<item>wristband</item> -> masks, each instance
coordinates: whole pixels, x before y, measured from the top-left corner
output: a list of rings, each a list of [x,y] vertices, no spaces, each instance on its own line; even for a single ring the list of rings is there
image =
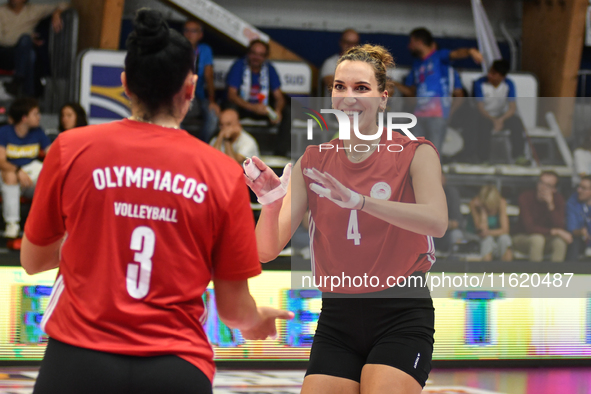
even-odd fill
[[[364,194],[363,196],[362,194],[363,200],[362,206],[358,209],[359,211],[363,210],[365,203],[366,199]]]

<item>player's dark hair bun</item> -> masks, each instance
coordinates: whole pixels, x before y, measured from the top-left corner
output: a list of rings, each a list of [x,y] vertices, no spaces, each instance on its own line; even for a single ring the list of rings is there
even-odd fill
[[[130,91],[136,95],[146,112],[143,116],[148,119],[153,115],[164,110],[174,112],[172,98],[182,87],[188,75],[194,68],[194,51],[189,41],[178,32],[169,28],[162,14],[157,11],[144,8],[137,11],[134,30],[127,39],[127,54],[125,60],[125,68],[127,84]]]
[[[161,13],[157,11],[146,8],[138,9],[134,22],[134,31],[128,36],[128,44],[137,45],[139,53],[143,55],[155,53],[163,49],[168,45],[170,34],[170,30]]]

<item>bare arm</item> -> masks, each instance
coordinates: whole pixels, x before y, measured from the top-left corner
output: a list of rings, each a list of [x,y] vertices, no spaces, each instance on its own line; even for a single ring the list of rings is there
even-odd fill
[[[250,340],[265,339],[270,336],[276,336],[277,332],[275,323],[276,319],[290,319],[294,317],[293,313],[268,307],[257,307],[256,303],[249,291],[247,280],[241,280],[233,281],[214,278],[214,288],[216,299],[216,305],[220,319],[229,327],[239,329],[245,338]]]
[[[505,199],[501,199],[499,210],[500,228],[492,230],[488,233],[493,236],[499,236],[505,234],[509,234],[509,220],[507,212],[507,203]]]
[[[224,138],[224,143],[223,141],[225,152],[226,154],[231,157],[238,162],[239,165],[243,165],[242,164],[246,158],[239,153],[235,151],[234,151],[231,140],[225,139]]]
[[[516,111],[516,104],[513,100],[512,102],[510,102],[508,106],[508,110],[501,116],[500,115],[499,120],[504,121],[514,115]]]
[[[488,113],[484,107],[484,103],[482,102],[477,102],[477,106],[478,110],[484,117],[493,121],[496,119]]]
[[[224,280],[213,278],[218,315],[225,324],[232,328],[242,329],[249,328],[255,324],[256,316],[256,303],[250,294],[247,280]]]
[[[0,146],[0,170],[5,171],[17,172],[16,171],[17,167],[13,164],[9,162],[8,162],[6,154],[6,147],[2,146]]]
[[[474,225],[476,232],[477,232],[483,228],[483,224],[481,219],[481,213],[483,210],[481,207],[480,201],[478,197],[474,197],[470,202],[470,211],[472,219],[473,219]]]
[[[306,186],[303,178],[300,159],[294,166],[286,194],[283,200],[279,200],[271,204],[263,206],[256,228],[257,245],[259,253],[259,258],[261,262],[267,262],[275,259],[285,246],[299,225],[307,209],[308,203],[307,199]]]
[[[224,137],[222,132],[220,132],[215,140],[214,144],[213,142],[213,147],[217,150],[221,151],[222,144],[225,138]]]
[[[417,149],[410,167],[410,172],[416,203],[410,203],[386,201],[366,196],[364,211],[395,226],[420,234],[441,237],[445,234],[448,224],[448,216],[446,199],[441,180],[441,168],[439,158],[434,149],[428,145],[421,145]]]
[[[476,48],[460,48],[450,52],[449,57],[451,60],[455,60],[470,57],[479,65],[483,60],[482,55]]]
[[[229,101],[249,111],[255,112],[254,105],[244,100],[238,93],[237,89],[234,87],[230,86],[228,89],[228,94],[227,96]]]
[[[22,241],[21,254],[21,264],[29,276],[30,275],[59,267],[59,252],[63,239],[61,239],[53,243],[46,246],[39,246],[30,242],[25,234]]]

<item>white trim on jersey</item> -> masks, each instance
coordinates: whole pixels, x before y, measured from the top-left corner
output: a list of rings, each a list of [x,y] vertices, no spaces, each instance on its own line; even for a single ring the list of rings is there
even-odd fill
[[[436,260],[435,253],[435,248],[434,241],[432,236],[427,236],[428,246],[429,244],[427,255],[426,253],[427,258],[431,264],[432,267]]]
[[[200,324],[203,326],[206,324],[208,317],[208,309],[206,304],[204,301],[204,310],[202,314],[199,319]]]
[[[316,262],[315,264],[314,250],[313,243],[315,231],[315,223],[310,210],[309,215],[309,229],[310,247],[311,267],[312,273],[312,277],[316,276],[315,275],[315,268]]]
[[[45,326],[47,322],[51,316],[54,310],[65,287],[63,280],[63,276],[59,275],[54,284],[48,305],[42,319],[41,324],[41,328],[45,333]]]

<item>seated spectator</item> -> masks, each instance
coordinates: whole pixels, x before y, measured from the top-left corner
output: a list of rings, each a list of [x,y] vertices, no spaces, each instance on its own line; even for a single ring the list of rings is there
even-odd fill
[[[220,130],[218,136],[213,138],[210,144],[215,148],[223,152],[237,161],[241,165],[247,157],[259,156],[259,149],[256,140],[248,133],[242,129],[239,120],[238,112],[234,109],[225,109],[220,115]]]
[[[591,131],[585,135],[583,140],[581,146],[575,149],[573,153],[574,165],[573,184],[578,185],[580,181],[583,176],[591,175]]]
[[[195,72],[198,77],[197,84],[195,90],[195,97],[193,105],[191,109],[185,118],[185,122],[190,121],[194,118],[201,116],[203,120],[203,124],[198,137],[207,143],[212,137],[217,127],[218,119],[220,108],[216,102],[215,97],[215,93],[213,63],[213,54],[210,46],[200,42],[203,37],[203,25],[195,19],[190,19],[185,22],[183,31],[184,35],[192,45],[195,56]]]
[[[418,97],[414,113],[417,117],[418,123],[413,129],[413,134],[417,137],[421,136],[425,137],[433,143],[439,152],[441,151],[447,129],[447,119],[449,115],[451,104],[451,92],[461,88],[461,81],[451,81],[449,77],[454,75],[450,70],[450,61],[470,57],[477,63],[482,62],[482,56],[476,48],[462,48],[454,50],[438,49],[431,32],[424,28],[417,28],[410,33],[409,49],[412,55],[417,58],[413,64],[412,69],[405,79],[404,84],[396,82],[396,87],[405,97]]]
[[[246,117],[258,120],[266,120],[271,125],[279,125],[279,133],[275,151],[276,155],[286,155],[290,148],[290,116],[284,110],[289,110],[289,106],[285,105],[286,101],[282,92],[279,76],[274,66],[268,61],[269,47],[267,43],[257,39],[250,43],[246,57],[237,60],[230,69],[227,76],[227,97],[229,101],[238,111],[241,119]]]
[[[519,197],[519,206],[520,212],[517,227],[517,233],[513,238],[513,244],[514,250],[528,255],[531,262],[542,262],[545,251],[551,253],[551,262],[560,262],[564,261],[568,244],[572,243],[572,235],[565,228],[565,203],[561,194],[557,191],[558,175],[552,171],[544,171],[540,176],[535,190],[529,190],[522,193]]]
[[[498,190],[495,185],[485,185],[480,190],[479,194],[472,199],[470,203],[471,216],[467,230],[475,233],[479,236],[480,246],[480,255],[483,261],[490,261],[493,259],[500,259],[504,261],[511,261],[513,258],[511,247],[512,243],[509,233],[509,219],[507,213],[507,203]]]
[[[20,199],[21,193],[32,198],[34,189],[42,164],[38,158],[43,149],[46,153],[51,143],[43,130],[39,127],[40,119],[39,106],[37,100],[30,98],[21,98],[14,101],[9,110],[9,117],[12,124],[0,127],[0,167],[2,178],[3,217],[6,223],[5,238],[18,238],[20,229]]]
[[[79,103],[72,102],[63,105],[59,113],[59,122],[58,129],[60,133],[74,128],[88,125],[86,112]]]
[[[442,178],[443,188],[447,199],[448,215],[448,228],[445,234],[442,238],[434,238],[435,245],[436,249],[446,252],[454,252],[460,242],[465,238],[462,230],[463,226],[463,217],[460,210],[461,201],[459,192],[456,187],[446,184],[446,176],[442,172]]]
[[[334,75],[336,68],[338,59],[346,52],[350,49],[360,44],[360,38],[358,33],[353,29],[347,29],[342,33],[339,44],[341,50],[340,53],[332,55],[323,62],[320,72],[320,76],[322,83],[322,88],[325,96],[330,96],[330,89],[332,89],[334,79]]]
[[[26,96],[35,96],[35,61],[36,57],[34,45],[40,44],[35,42],[34,31],[36,24],[49,15],[52,15],[52,25],[55,32],[59,32],[62,28],[61,12],[68,7],[67,3],[51,4],[27,4],[28,0],[9,0],[7,4],[0,6],[0,68],[15,71],[14,79],[6,88],[7,92],[16,96],[21,92]]]
[[[492,65],[487,74],[474,82],[473,92],[477,100],[477,111],[474,124],[471,133],[467,133],[469,149],[473,150],[483,162],[489,161],[491,152],[491,141],[492,135],[505,130],[509,130],[512,149],[512,156],[517,164],[527,164],[524,154],[525,140],[525,128],[517,113],[515,84],[506,77],[510,67],[508,62],[504,60],[496,60]]]
[[[566,228],[572,235],[573,241],[569,246],[567,256],[567,260],[571,261],[578,260],[580,256],[591,243],[591,176],[583,176],[577,188],[577,190],[568,200],[566,204]]]

